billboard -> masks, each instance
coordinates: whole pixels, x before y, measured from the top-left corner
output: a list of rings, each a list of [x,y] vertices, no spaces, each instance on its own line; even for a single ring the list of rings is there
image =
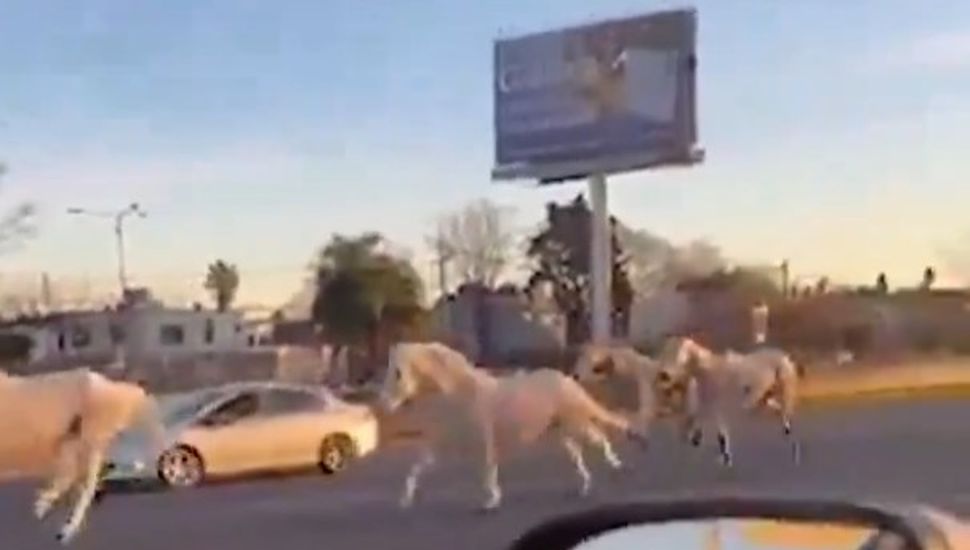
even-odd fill
[[[695,100],[696,46],[696,11],[677,10],[496,41],[494,48],[493,94],[494,98],[495,156],[494,179],[528,178],[548,182],[577,178],[595,174],[610,174],[658,166],[690,164],[701,161],[697,141]]]

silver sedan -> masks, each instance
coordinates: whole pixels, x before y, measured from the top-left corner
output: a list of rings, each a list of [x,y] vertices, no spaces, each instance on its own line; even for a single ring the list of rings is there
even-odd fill
[[[111,449],[103,478],[104,482],[160,482],[171,487],[190,487],[214,477],[237,476],[250,473],[301,469],[314,466],[329,474],[343,470],[353,459],[372,453],[378,445],[378,422],[371,409],[362,405],[347,403],[325,388],[273,382],[249,382],[232,384],[159,398],[162,421],[171,445],[159,455],[153,455],[145,434],[134,432],[123,434]]]

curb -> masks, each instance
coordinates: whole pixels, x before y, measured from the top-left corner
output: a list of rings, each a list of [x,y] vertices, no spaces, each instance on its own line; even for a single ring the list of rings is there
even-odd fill
[[[964,382],[957,383],[942,383],[923,386],[912,386],[892,387],[828,393],[822,392],[814,394],[810,392],[800,398],[801,405],[807,408],[848,407],[855,405],[866,405],[874,402],[887,401],[918,400],[932,398],[947,398],[970,397],[970,383]]]

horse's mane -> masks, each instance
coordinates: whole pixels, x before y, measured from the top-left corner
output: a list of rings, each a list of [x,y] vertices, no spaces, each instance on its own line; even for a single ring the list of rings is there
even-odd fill
[[[460,378],[473,381],[476,383],[492,385],[498,382],[498,378],[487,370],[476,366],[462,353],[442,343],[432,343],[428,345],[438,367],[449,376],[455,379]]]

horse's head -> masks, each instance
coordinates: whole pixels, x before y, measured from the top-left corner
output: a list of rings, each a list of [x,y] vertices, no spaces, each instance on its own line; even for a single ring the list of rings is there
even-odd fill
[[[660,367],[657,379],[658,385],[665,386],[678,383],[695,374],[701,369],[705,368],[711,357],[711,352],[689,337],[671,337],[666,342],[660,357]]]
[[[390,349],[387,355],[387,370],[384,374],[384,381],[381,387],[380,402],[383,407],[389,411],[397,410],[414,396],[418,391],[417,375],[414,371],[415,367],[407,349],[399,344]]]
[[[580,382],[587,382],[600,380],[612,376],[616,371],[616,365],[613,355],[612,350],[607,347],[598,345],[588,344],[582,347],[579,355],[573,369],[573,373]]]

